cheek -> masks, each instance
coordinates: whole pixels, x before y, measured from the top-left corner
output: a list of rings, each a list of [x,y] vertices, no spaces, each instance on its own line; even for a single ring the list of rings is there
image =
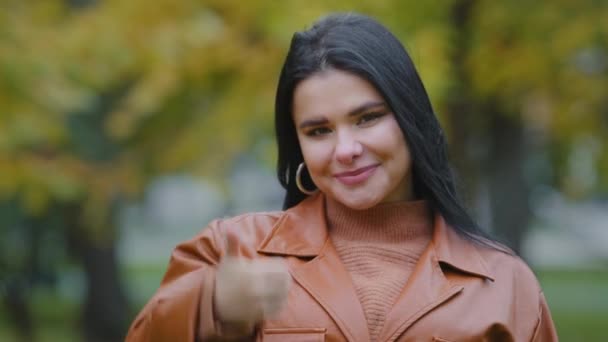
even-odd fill
[[[368,146],[383,157],[383,159],[402,161],[402,158],[409,156],[409,151],[402,132],[395,121],[391,121],[374,131],[374,135],[370,137]]]
[[[316,141],[314,142],[304,140],[304,141],[301,140],[300,144],[305,163],[309,173],[312,176],[319,175],[323,173],[329,165],[331,158],[328,153],[329,149],[321,142]]]
[[[395,170],[396,176],[404,176],[410,172],[411,166],[411,158],[408,146],[404,141],[400,141],[397,145],[395,149],[395,153],[394,157],[396,162],[395,165]]]
[[[393,160],[393,172],[402,175],[407,174],[411,166],[411,157],[409,149],[402,132],[396,124],[391,127],[389,135],[392,139],[385,139],[385,143],[383,150],[387,158]]]

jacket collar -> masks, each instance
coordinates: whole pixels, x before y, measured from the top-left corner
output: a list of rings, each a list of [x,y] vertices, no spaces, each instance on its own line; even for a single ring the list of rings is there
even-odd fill
[[[463,272],[490,280],[494,282],[494,277],[480,253],[478,249],[486,247],[477,246],[472,242],[465,239],[456,233],[445,221],[441,215],[437,214],[435,216],[433,239],[432,242],[439,262],[450,266]]]
[[[274,226],[270,233],[262,242],[257,251],[261,253],[280,255],[290,255],[302,257],[315,257],[319,255],[328,237],[327,224],[325,217],[325,197],[319,192],[306,198],[301,202],[295,206],[285,211],[284,213]]]
[[[327,223],[325,217],[325,198],[320,192],[305,199],[297,205],[285,211],[271,231],[258,248],[258,252],[266,254],[287,255],[302,257],[315,257],[319,255],[328,238]],[[441,215],[437,214],[434,221],[434,231],[431,245],[435,250],[438,262],[474,276],[481,277],[493,281],[494,277],[488,268],[479,251],[480,247],[458,235],[454,230],[447,225]]]

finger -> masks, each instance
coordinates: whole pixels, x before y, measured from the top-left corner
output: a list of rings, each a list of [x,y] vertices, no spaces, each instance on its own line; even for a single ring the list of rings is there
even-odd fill
[[[278,298],[274,297],[272,298],[268,298],[265,300],[261,302],[261,306],[263,315],[266,319],[270,317],[275,316],[281,311],[284,306],[286,302],[285,298]]]
[[[273,275],[273,277],[267,278],[265,281],[265,286],[263,296],[270,298],[282,299],[286,298],[289,292],[290,282],[289,278],[286,275],[283,274],[279,275]]]
[[[228,258],[232,258],[240,256],[239,255],[238,245],[238,241],[237,237],[232,234],[228,233],[226,233],[223,237],[224,250],[225,254]]]
[[[228,256],[224,256],[220,263],[220,268],[219,266],[218,273],[223,277],[227,278],[226,285],[230,285],[232,287],[239,287],[239,285],[242,281],[246,281],[246,271],[247,267],[245,261],[241,259],[234,257]]]
[[[259,279],[255,282],[255,287],[251,290],[255,291],[255,295],[261,306],[264,314],[265,315],[273,314],[279,311],[282,306],[287,302],[288,294],[289,293],[286,279],[288,279],[285,274],[274,274],[275,277],[269,278],[268,275]]]
[[[250,273],[249,281],[250,280],[249,288],[252,295],[257,298],[263,298],[273,289],[269,289],[266,279],[265,274],[256,270],[253,266],[248,270]]]

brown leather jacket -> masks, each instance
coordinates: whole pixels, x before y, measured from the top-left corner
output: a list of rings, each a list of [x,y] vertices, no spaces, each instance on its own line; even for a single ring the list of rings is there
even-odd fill
[[[159,289],[133,322],[127,337],[127,341],[167,341],[226,340],[214,318],[212,298],[216,265],[225,253],[227,244],[245,259],[281,256],[285,260],[295,281],[290,290],[287,305],[277,317],[262,322],[250,340],[267,341],[368,341],[369,335],[366,320],[350,278],[328,237],[323,207],[323,195],[314,195],[286,212],[245,214],[234,218],[214,221],[195,238],[179,245],[173,252],[169,266]],[[459,237],[437,214],[432,241],[421,257],[402,293],[386,319],[379,341],[557,341],[556,333],[544,296],[534,275],[523,261],[512,255],[476,245]]]

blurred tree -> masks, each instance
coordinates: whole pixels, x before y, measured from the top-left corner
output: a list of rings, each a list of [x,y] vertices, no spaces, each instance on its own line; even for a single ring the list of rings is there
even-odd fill
[[[606,99],[598,94],[608,91],[608,29],[601,19],[608,15],[608,7],[595,1],[583,1],[573,5],[563,2],[524,4],[517,1],[500,3],[477,0],[459,0],[453,1],[450,10],[452,43],[449,52],[452,68],[451,87],[442,105],[448,115],[455,161],[469,189],[487,188],[489,193],[493,228],[512,247],[518,252],[530,218],[531,187],[540,184],[559,188],[573,196],[589,195],[607,188],[608,178],[601,170],[605,169],[606,157],[596,151],[589,162],[595,180],[588,184],[575,173],[588,166],[579,164],[571,175],[569,165],[563,162],[577,157],[571,151],[561,150],[560,146],[573,146],[580,138],[592,140],[597,151],[607,144],[608,118]],[[576,64],[577,56],[593,50],[595,59]],[[573,184],[573,177],[578,178],[578,184]]]

